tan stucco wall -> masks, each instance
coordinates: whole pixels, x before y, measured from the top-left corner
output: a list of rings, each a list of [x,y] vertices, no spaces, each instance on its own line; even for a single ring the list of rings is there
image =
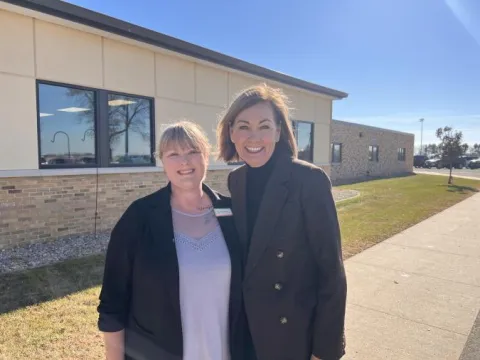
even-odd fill
[[[18,75],[29,76],[34,77],[34,60],[33,19],[0,10],[0,72]]]
[[[408,173],[413,171],[413,157],[414,135],[357,124],[333,120],[332,127],[331,142],[342,143],[342,163],[331,163],[331,177],[334,182],[368,178],[370,176],[392,176],[400,174]],[[369,161],[369,145],[379,145],[379,162]],[[399,161],[397,152],[399,148],[406,148],[406,161]]]
[[[104,88],[116,91],[153,97],[155,96],[155,56],[153,52],[142,48],[107,39],[104,39],[103,44],[104,58],[103,56],[104,76]]]
[[[224,110],[236,93],[249,86],[263,82],[282,88],[291,99],[293,108],[292,119],[315,122],[314,147],[314,163],[326,166],[329,162],[329,142],[332,99],[324,96],[288,86],[157,48],[127,39],[119,41],[119,37],[94,29],[84,31],[88,28],[36,13],[35,17],[23,16],[10,11],[0,10],[0,128],[0,144],[9,144],[10,154],[0,154],[0,170],[29,169],[38,169],[38,155],[35,90],[35,80],[39,79],[152,97],[155,101],[156,135],[158,139],[164,124],[186,118],[196,121],[204,127],[212,143],[216,144],[215,129],[219,114]]]
[[[32,169],[38,167],[38,159],[37,134],[35,82],[33,78],[19,76],[0,73],[0,170],[25,169]]]
[[[34,36],[35,50],[36,77],[40,79],[72,84],[82,85],[92,87],[103,87],[102,62],[102,38],[96,35],[92,35],[65,27],[41,21],[34,20],[34,31],[30,36]]]

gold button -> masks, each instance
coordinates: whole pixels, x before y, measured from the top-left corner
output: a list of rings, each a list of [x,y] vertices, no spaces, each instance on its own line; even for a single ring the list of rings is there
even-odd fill
[[[283,287],[281,283],[276,283],[274,287],[275,287],[276,290],[281,290]]]
[[[286,317],[281,317],[280,319],[280,323],[283,324],[287,324],[288,320]]]
[[[277,254],[277,258],[281,258],[280,259],[284,257],[284,252],[282,251],[278,251]]]

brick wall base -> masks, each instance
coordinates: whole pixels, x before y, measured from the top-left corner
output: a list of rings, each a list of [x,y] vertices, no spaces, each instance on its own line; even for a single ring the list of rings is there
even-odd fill
[[[93,233],[95,225],[95,209],[98,202],[97,231],[109,231],[130,203],[139,198],[149,194],[166,185],[167,181],[165,173],[152,173],[112,174],[98,176],[98,192],[97,190],[97,175],[54,176],[19,178],[0,178],[0,249],[12,247],[24,244],[53,240],[63,236]],[[212,170],[208,172],[206,183],[218,191],[227,194],[227,177],[230,170]]]

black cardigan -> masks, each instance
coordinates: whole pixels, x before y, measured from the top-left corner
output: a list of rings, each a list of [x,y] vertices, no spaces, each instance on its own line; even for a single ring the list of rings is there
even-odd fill
[[[170,200],[171,189],[169,185],[156,192],[132,203],[125,212],[113,229],[107,251],[103,282],[98,309],[99,315],[98,326],[102,332],[111,332],[125,330],[125,350],[127,359],[182,359],[183,348],[179,292],[179,269],[174,239]],[[242,254],[232,216],[223,216],[218,218],[230,255],[232,267],[229,312],[229,343],[232,360],[243,360],[243,326],[241,285],[242,277]],[[214,208],[231,208],[230,199],[221,195],[204,185],[204,191],[210,197]]]

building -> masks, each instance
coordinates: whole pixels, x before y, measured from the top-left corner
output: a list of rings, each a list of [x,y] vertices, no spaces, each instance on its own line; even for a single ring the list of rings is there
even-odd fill
[[[193,120],[203,126],[214,144],[217,119],[236,93],[249,86],[263,82],[283,89],[290,98],[295,109],[293,116],[301,157],[330,171],[330,131],[333,100],[345,98],[347,94],[285,75],[128,23],[58,0],[0,1],[0,141],[3,150],[0,154],[0,248],[70,235],[110,229],[130,202],[153,191],[167,182],[163,172],[153,155],[156,141],[165,124],[185,118]],[[208,173],[208,183],[220,190],[226,191],[226,176],[234,166],[216,161],[212,158]]]
[[[414,135],[406,133],[336,120],[332,120],[331,129],[331,166],[330,175],[333,182],[338,184],[367,179],[374,177],[389,177],[412,173],[413,167]]]

